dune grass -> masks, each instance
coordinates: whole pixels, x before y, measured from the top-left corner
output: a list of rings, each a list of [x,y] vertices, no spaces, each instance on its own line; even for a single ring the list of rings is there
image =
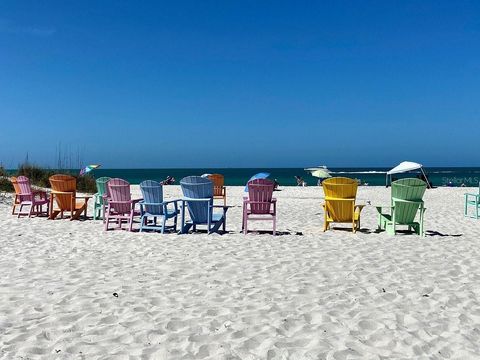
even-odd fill
[[[66,174],[74,176],[77,180],[77,191],[85,193],[96,193],[96,185],[95,178],[89,174],[80,177],[77,172],[74,173],[68,170],[54,170],[42,167],[29,163],[24,163],[19,166],[17,171],[13,174],[9,174],[0,166],[0,191],[9,192],[13,192],[14,188],[9,179],[10,176],[24,176],[28,177],[33,185],[45,188],[50,188],[49,177],[55,174]]]
[[[14,190],[12,183],[10,182],[8,173],[6,171],[3,167],[0,167],[0,192],[13,192]]]

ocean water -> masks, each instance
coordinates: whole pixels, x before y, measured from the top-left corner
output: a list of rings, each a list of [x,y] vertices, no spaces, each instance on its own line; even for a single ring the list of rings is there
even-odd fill
[[[174,176],[177,185],[182,177],[193,175],[201,175],[207,173],[219,173],[224,175],[226,185],[244,185],[251,176],[259,172],[268,172],[271,174],[270,178],[277,179],[281,186],[296,186],[295,175],[300,176],[306,181],[309,186],[317,185],[318,179],[313,177],[302,168],[208,168],[202,169],[198,168],[186,169],[107,169],[101,168],[93,171],[93,175],[98,178],[102,176],[117,177],[123,178],[133,184],[137,184],[146,179],[161,181],[168,176]],[[448,168],[425,168],[426,173],[434,186],[461,186],[462,184],[475,187],[479,185],[480,179],[480,167],[452,167]],[[390,169],[384,168],[329,168],[333,176],[342,176],[359,179],[362,184],[375,185],[385,185],[385,172]],[[417,176],[419,172],[406,174],[400,174],[396,175],[397,178]]]

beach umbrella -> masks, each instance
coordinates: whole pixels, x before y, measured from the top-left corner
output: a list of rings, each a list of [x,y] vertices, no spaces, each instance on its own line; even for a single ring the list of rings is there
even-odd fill
[[[320,179],[327,178],[331,177],[331,176],[327,169],[319,169],[312,171],[311,174],[313,177],[320,178]]]
[[[80,176],[82,176],[86,174],[95,169],[99,168],[101,166],[98,164],[94,164],[92,165],[88,165],[84,168],[80,170]]]
[[[270,175],[270,173],[265,172],[261,172],[252,176],[249,180],[249,181],[257,179],[265,179],[269,177]],[[247,192],[248,190],[248,185],[246,185],[244,191]]]

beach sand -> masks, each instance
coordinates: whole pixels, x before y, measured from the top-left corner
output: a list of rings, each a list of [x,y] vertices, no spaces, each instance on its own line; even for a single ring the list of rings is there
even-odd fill
[[[102,221],[48,221],[44,218],[18,219],[10,214],[10,205],[0,204],[0,359],[7,359],[409,359],[480,359],[480,220],[463,217],[463,193],[479,189],[440,188],[426,191],[426,237],[403,233],[393,237],[376,232],[377,216],[374,205],[389,205],[389,189],[381,187],[359,187],[358,203],[372,203],[362,212],[362,230],[354,235],[348,229],[323,232],[322,188],[284,188],[275,194],[278,199],[278,236],[255,232],[245,236],[240,233],[242,187],[228,187],[228,234],[161,235],[154,233],[103,232]],[[166,198],[177,197],[181,194],[178,186],[165,187]],[[271,228],[269,222],[259,222],[251,228]]]

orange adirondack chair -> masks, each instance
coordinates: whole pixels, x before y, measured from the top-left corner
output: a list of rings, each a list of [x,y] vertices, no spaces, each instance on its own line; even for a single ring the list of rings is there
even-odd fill
[[[213,198],[216,199],[223,199],[225,207],[226,205],[226,188],[224,185],[224,176],[220,174],[209,174],[208,179],[212,181],[214,185],[214,191]]]
[[[326,179],[322,183],[323,188],[325,195],[325,204],[323,204],[325,214],[324,225],[324,231],[328,230],[331,223],[348,223],[352,224],[352,231],[355,233],[360,227],[360,213],[364,206],[355,204],[358,184],[355,180],[343,177],[335,177]]]
[[[15,196],[13,202],[12,215],[16,215],[15,210],[17,206],[20,206],[21,200],[20,193],[21,195],[21,190],[19,185],[17,182],[17,178],[15,177],[11,177],[10,180],[12,184],[14,187],[15,192]]]
[[[70,220],[78,220],[81,214],[84,213],[85,219],[87,215],[87,204],[90,197],[88,196],[77,196],[76,191],[76,180],[73,176],[57,174],[50,177],[49,179],[52,189],[50,199],[50,210],[49,219],[55,219],[60,214],[62,219],[64,212],[70,212]],[[58,208],[54,208],[53,203],[55,198]],[[77,201],[77,199],[81,199],[81,201]]]

